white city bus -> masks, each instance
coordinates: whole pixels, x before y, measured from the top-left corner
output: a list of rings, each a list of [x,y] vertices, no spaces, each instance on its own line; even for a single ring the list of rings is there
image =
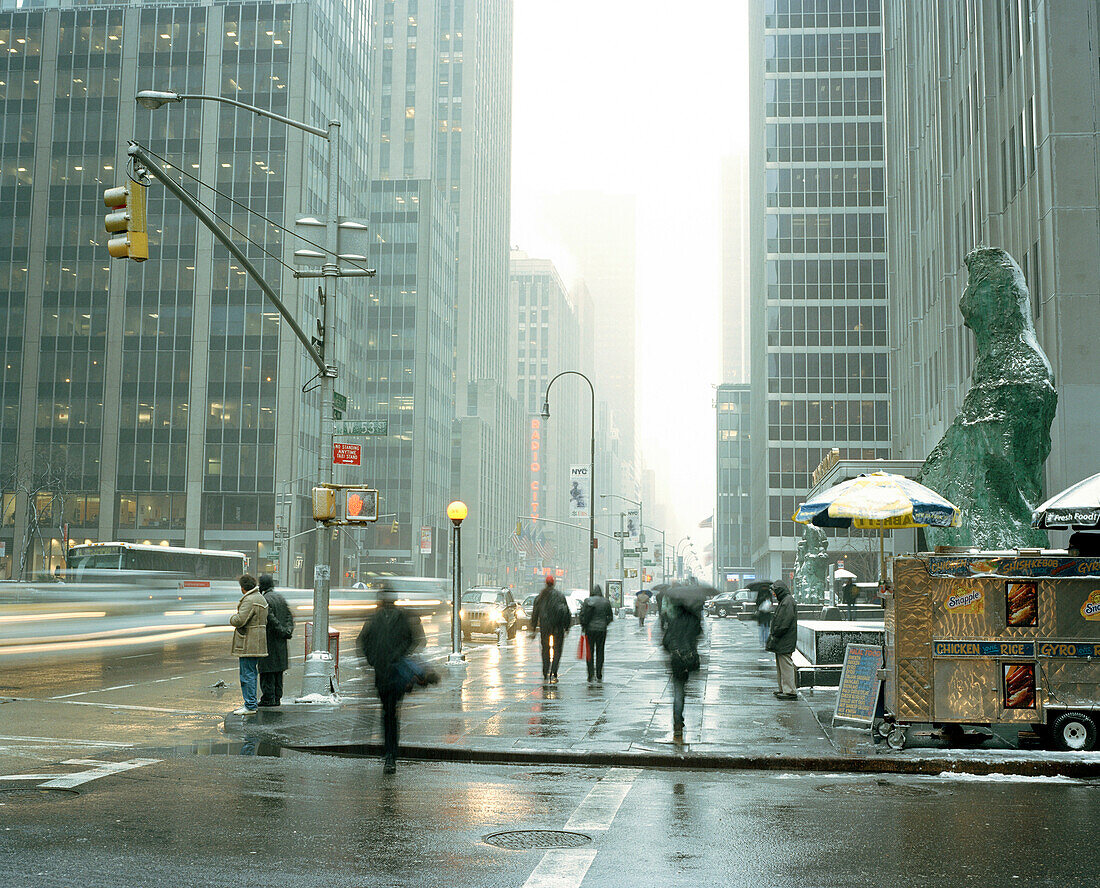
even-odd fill
[[[65,578],[69,582],[124,582],[138,578],[157,578],[178,583],[180,588],[210,588],[212,583],[221,587],[233,582],[245,571],[245,554],[240,552],[199,549],[121,542],[107,542],[78,545],[69,548]]]

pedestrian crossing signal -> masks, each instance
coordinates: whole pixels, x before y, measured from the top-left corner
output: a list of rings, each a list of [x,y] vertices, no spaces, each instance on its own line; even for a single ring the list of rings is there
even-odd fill
[[[345,520],[350,523],[366,523],[378,521],[378,491],[371,489],[346,489],[345,494]]]

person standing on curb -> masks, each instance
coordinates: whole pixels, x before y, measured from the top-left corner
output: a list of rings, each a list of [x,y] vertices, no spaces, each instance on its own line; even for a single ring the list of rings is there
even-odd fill
[[[395,774],[399,735],[398,709],[401,699],[412,684],[419,680],[427,682],[432,679],[418,679],[417,672],[420,667],[410,660],[411,655],[425,643],[425,636],[419,617],[397,606],[395,593],[384,583],[378,609],[365,623],[357,639],[357,649],[361,657],[374,669],[375,685],[381,703],[383,723],[383,774]]]
[[[796,676],[792,655],[796,647],[797,633],[797,606],[787,586],[781,581],[772,583],[771,590],[778,600],[765,650],[775,653],[779,690],[772,693],[778,698],[784,700],[797,700]]]
[[[679,598],[672,598],[669,603],[669,614],[665,631],[662,638],[662,645],[668,653],[670,671],[673,687],[673,741],[679,743],[683,740],[686,683],[691,673],[699,669],[698,639],[702,632],[701,610],[702,601],[697,609]]]
[[[605,645],[608,627],[615,617],[610,602],[604,597],[600,586],[595,584],[593,593],[582,604],[579,614],[579,623],[588,640],[587,653],[587,679],[590,684],[594,680],[602,682]]]
[[[256,579],[247,573],[238,578],[242,594],[237,606],[237,612],[230,617],[230,623],[234,628],[231,653],[239,658],[239,675],[244,705],[233,713],[241,716],[255,713],[258,707],[257,692],[258,662],[267,655],[267,639],[266,628],[268,605],[257,585]]]
[[[259,673],[261,693],[258,707],[276,707],[280,705],[283,692],[283,676],[288,667],[288,641],[293,636],[294,624],[293,615],[284,597],[274,590],[274,578],[269,574],[262,574],[259,578],[259,588],[268,605],[268,616],[266,625],[267,647],[267,656],[259,661]]]
[[[532,636],[539,630],[541,645],[543,683],[558,683],[558,670],[564,644],[564,637],[570,625],[571,617],[568,603],[564,595],[556,589],[553,574],[546,574],[545,585],[536,598],[532,610],[530,629]]]
[[[858,590],[853,580],[849,578],[842,588],[842,601],[846,608],[846,618],[849,622],[854,620],[854,607],[858,599]]]

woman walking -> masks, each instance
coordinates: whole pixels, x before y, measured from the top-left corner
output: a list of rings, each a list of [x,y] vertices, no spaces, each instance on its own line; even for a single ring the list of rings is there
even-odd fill
[[[239,658],[239,675],[244,705],[233,713],[239,716],[254,713],[258,710],[257,692],[258,666],[260,659],[268,655],[266,629],[268,605],[253,576],[246,574],[238,578],[242,594],[237,606],[237,611],[229,620],[234,628],[231,653]]]

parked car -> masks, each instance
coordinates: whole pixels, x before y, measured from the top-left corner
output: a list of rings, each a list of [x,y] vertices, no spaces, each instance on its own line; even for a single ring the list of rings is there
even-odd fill
[[[463,639],[469,640],[473,632],[496,634],[503,626],[509,639],[514,638],[518,627],[517,605],[508,587],[476,586],[467,590],[462,597],[460,616],[460,623]]]
[[[742,610],[745,603],[755,600],[755,594],[748,589],[740,589],[720,593],[706,602],[705,609],[707,614],[723,618],[729,616],[739,614]]]
[[[535,600],[537,596],[534,593],[524,598],[517,611],[517,625],[519,629],[531,630],[531,619]]]

